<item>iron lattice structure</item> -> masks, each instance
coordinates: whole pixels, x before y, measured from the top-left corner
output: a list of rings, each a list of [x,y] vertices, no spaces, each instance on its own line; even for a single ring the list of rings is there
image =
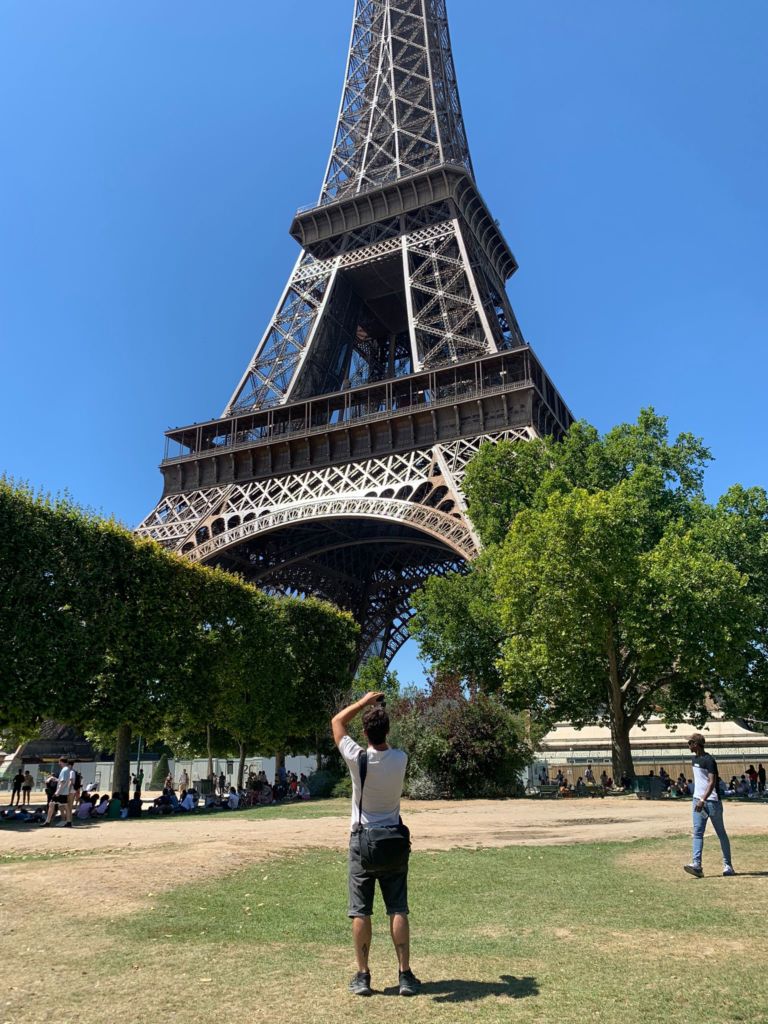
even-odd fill
[[[356,0],[345,82],[331,154],[318,202],[297,212],[289,230],[302,249],[275,312],[220,419],[167,432],[163,498],[137,529],[195,561],[234,569],[271,592],[321,595],[352,611],[362,626],[361,655],[375,651],[389,660],[406,639],[412,592],[430,575],[458,570],[476,555],[480,547],[466,514],[461,485],[466,464],[484,441],[563,433],[573,418],[521,333],[504,288],[517,263],[475,184],[458,91],[444,0]]]

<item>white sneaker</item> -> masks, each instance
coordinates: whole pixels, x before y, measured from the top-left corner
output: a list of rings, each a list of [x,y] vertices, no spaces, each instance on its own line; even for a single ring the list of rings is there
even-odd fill
[[[726,864],[722,873],[724,877],[734,876],[736,873],[732,866],[728,864]]]

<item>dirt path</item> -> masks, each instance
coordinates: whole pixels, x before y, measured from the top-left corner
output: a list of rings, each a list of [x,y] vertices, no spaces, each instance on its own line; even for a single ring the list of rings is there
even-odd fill
[[[347,812],[332,816],[309,818],[249,818],[225,815],[154,821],[106,822],[67,829],[30,827],[27,831],[0,831],[0,854],[32,855],[32,860],[7,862],[0,874],[0,886],[8,899],[11,887],[17,896],[41,898],[41,893],[69,890],[71,907],[78,907],[77,890],[90,891],[98,878],[102,904],[113,912],[130,910],[145,903],[156,892],[196,879],[225,874],[271,855],[317,847],[344,849],[348,836]],[[415,851],[468,847],[629,840],[673,835],[689,831],[689,802],[638,801],[629,797],[570,801],[478,801],[451,803],[403,803],[403,815],[411,824]],[[739,803],[727,807],[727,826],[731,835],[768,831],[768,806]],[[94,901],[83,899],[83,913],[94,914]]]

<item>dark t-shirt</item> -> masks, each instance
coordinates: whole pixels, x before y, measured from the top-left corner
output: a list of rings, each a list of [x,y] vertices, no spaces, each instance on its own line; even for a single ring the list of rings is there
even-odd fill
[[[19,790],[24,782],[24,773],[20,772],[13,777],[12,781],[14,790]]]

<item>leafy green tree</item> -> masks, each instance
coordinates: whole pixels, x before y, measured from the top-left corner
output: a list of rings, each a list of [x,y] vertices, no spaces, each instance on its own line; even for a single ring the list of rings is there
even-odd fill
[[[25,735],[35,731],[47,717],[67,721],[77,713],[86,681],[102,667],[107,649],[109,628],[109,585],[100,564],[100,551],[110,543],[97,522],[77,509],[67,498],[53,499],[0,478],[0,679],[0,726]]]
[[[412,633],[418,640],[421,656],[426,659],[437,676],[455,674],[466,681],[472,691],[494,692],[501,686],[501,676],[498,660],[503,633],[498,606],[493,593],[491,574],[492,558],[488,552],[483,552],[466,575],[454,574],[444,577],[432,576],[413,597],[415,614],[409,625]]]
[[[47,718],[79,726],[115,752],[115,789],[127,792],[131,736],[135,730],[150,739],[168,732],[170,724],[190,742],[196,731],[212,736],[225,727],[239,743],[255,734],[250,724],[258,720],[258,734],[266,745],[305,743],[327,712],[330,688],[348,684],[358,629],[350,617],[319,601],[287,601],[265,595],[225,572],[195,566],[148,540],[140,540],[114,522],[106,522],[63,499],[52,500],[0,480],[0,678],[0,729],[9,734],[28,734]]]
[[[488,549],[467,576],[430,582],[417,598],[416,634],[434,662],[468,680],[475,677],[486,690],[493,687],[493,674],[474,667],[489,664],[499,673],[507,698],[517,706],[534,709],[543,722],[566,717],[578,725],[601,721],[611,726],[614,774],[633,773],[628,730],[659,711],[669,719],[703,720],[708,696],[743,715],[764,707],[768,613],[768,512],[764,490],[733,488],[714,508],[705,502],[701,483],[709,452],[700,440],[685,433],[670,441],[666,419],[647,408],[634,424],[622,424],[602,436],[589,424],[575,423],[561,443],[548,439],[484,446],[468,468],[465,483],[470,515]],[[473,604],[467,592],[480,595]]]
[[[400,685],[397,672],[389,669],[383,658],[375,656],[366,659],[359,667],[354,678],[352,700],[368,692],[384,692],[387,703],[393,703],[400,698]]]
[[[739,668],[753,614],[744,576],[730,563],[717,558],[697,544],[692,534],[673,523],[657,543],[649,543],[641,524],[643,512],[626,484],[592,495],[581,489],[551,498],[545,512],[532,509],[519,513],[497,557],[494,580],[504,632],[500,662],[507,692],[520,703],[573,721],[577,726],[597,721],[610,725],[614,775],[633,774],[629,730],[659,710],[672,718],[704,719],[706,693],[718,690],[721,679]]]

